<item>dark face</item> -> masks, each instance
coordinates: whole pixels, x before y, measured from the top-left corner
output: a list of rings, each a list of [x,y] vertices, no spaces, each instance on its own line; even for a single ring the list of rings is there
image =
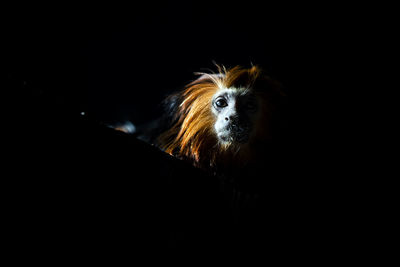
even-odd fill
[[[253,128],[258,115],[259,105],[257,98],[249,89],[244,89],[228,88],[230,89],[224,89],[219,91],[214,95],[212,105],[212,110],[216,117],[216,121],[214,127],[217,136],[220,142],[224,144],[231,144],[236,143],[243,144],[248,142],[252,134]]]

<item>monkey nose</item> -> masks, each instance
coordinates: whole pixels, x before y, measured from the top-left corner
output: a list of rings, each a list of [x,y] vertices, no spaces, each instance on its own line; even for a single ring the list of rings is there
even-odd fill
[[[240,122],[239,121],[239,116],[236,114],[232,115],[230,115],[225,117],[226,122],[227,121],[230,121],[236,123]]]

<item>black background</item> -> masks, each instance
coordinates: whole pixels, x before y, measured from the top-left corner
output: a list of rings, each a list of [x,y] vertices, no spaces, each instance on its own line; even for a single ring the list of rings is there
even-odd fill
[[[343,75],[343,70],[336,69],[339,62],[344,69],[347,63],[341,62],[343,51],[351,49],[351,45],[344,44],[347,33],[343,32],[340,24],[344,14],[340,18],[333,15],[334,11],[324,7],[314,11],[294,6],[284,7],[271,4],[209,4],[203,3],[165,4],[148,4],[126,8],[105,5],[81,8],[57,5],[53,8],[41,7],[21,7],[6,20],[6,28],[10,33],[11,44],[6,57],[10,57],[12,73],[34,87],[40,87],[49,94],[54,94],[66,101],[68,106],[85,111],[96,119],[104,120],[127,119],[140,123],[155,115],[154,109],[167,93],[178,90],[195,78],[192,72],[216,70],[213,62],[227,66],[258,64],[286,86],[286,90],[294,96],[312,95],[314,89],[320,88],[321,100],[316,95],[312,100],[323,101],[331,84],[325,79]]]
[[[364,228],[355,217],[366,209],[366,204],[353,192],[361,185],[358,178],[341,175],[341,170],[352,163],[348,156],[336,157],[333,152],[341,142],[337,118],[351,93],[352,78],[358,74],[353,68],[360,58],[359,43],[354,40],[366,30],[357,15],[363,10],[349,7],[263,4],[190,2],[185,4],[149,3],[129,7],[101,4],[88,7],[63,5],[41,5],[19,6],[5,9],[4,26],[7,38],[4,56],[7,70],[6,89],[13,96],[3,98],[11,124],[7,131],[10,136],[6,141],[13,145],[8,157],[15,166],[4,187],[11,227],[8,232],[15,237],[11,245],[40,257],[36,250],[50,251],[57,256],[88,254],[101,261],[105,253],[115,253],[125,257],[131,253],[134,244],[149,250],[172,248],[176,251],[195,251],[209,247],[219,250],[224,246],[241,251],[249,246],[284,257],[285,253],[315,259],[313,253],[346,256],[354,243],[365,241]],[[213,62],[227,66],[258,64],[284,85],[290,102],[291,149],[287,156],[287,169],[280,176],[285,178],[287,190],[277,187],[271,219],[279,214],[283,219],[271,221],[255,238],[232,241],[227,233],[241,233],[242,229],[223,227],[229,220],[220,209],[216,187],[212,179],[146,145],[102,127],[101,123],[130,120],[136,124],[144,123],[160,115],[159,103],[169,93],[180,89],[195,77],[192,72],[216,70]],[[216,226],[209,222],[218,217]]]

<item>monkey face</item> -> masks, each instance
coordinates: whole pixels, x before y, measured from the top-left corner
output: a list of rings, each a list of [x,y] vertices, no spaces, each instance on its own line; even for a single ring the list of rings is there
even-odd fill
[[[259,106],[258,99],[250,89],[242,89],[230,88],[218,91],[214,96],[212,100],[212,110],[216,118],[214,128],[216,134],[220,142],[226,144],[230,144],[237,143],[242,144],[246,143],[250,140],[258,115]]]

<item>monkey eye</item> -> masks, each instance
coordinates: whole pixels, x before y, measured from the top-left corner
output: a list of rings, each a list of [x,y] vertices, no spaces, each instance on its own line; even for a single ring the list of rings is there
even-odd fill
[[[216,100],[215,103],[216,107],[221,108],[228,106],[228,104],[226,100],[222,98],[220,98]]]
[[[256,108],[256,104],[253,102],[249,102],[246,104],[246,108],[249,110],[255,110]]]
[[[246,105],[245,104],[247,110],[251,111],[255,111],[257,109],[257,105],[255,100],[251,100],[247,102]]]

